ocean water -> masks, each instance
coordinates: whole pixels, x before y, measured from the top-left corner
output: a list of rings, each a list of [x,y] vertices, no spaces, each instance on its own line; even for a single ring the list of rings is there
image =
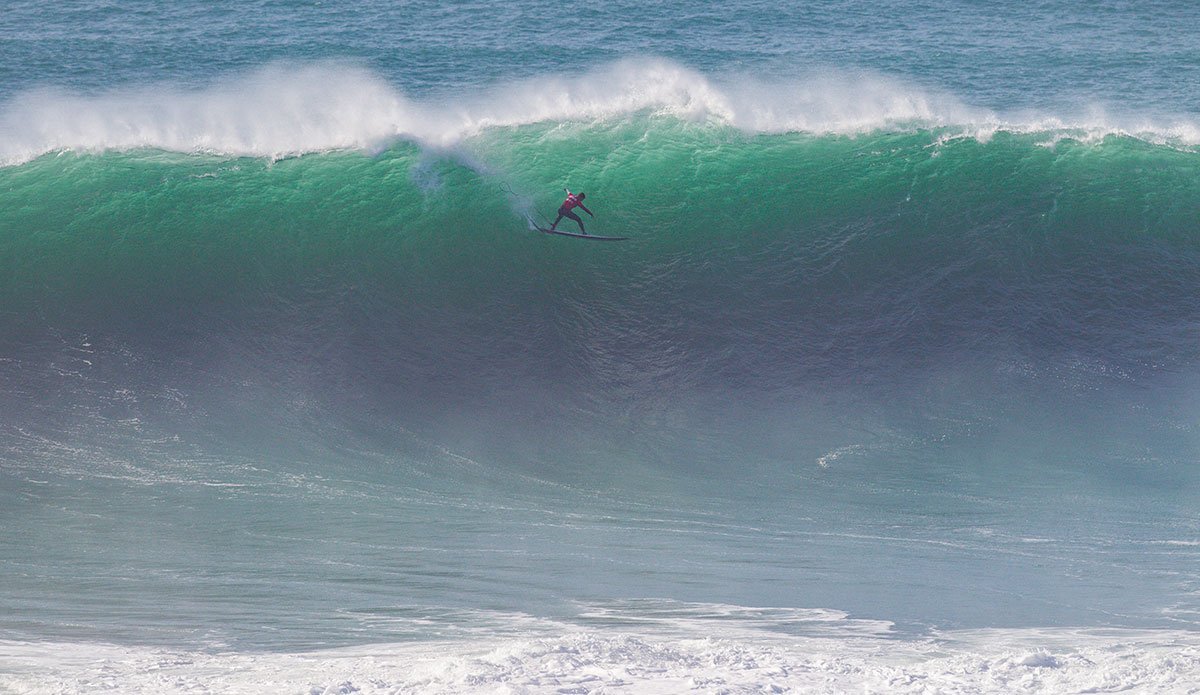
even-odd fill
[[[11,2],[0,13],[0,693],[831,693],[1196,692],[1200,667],[1200,37],[1200,6],[1181,2],[622,3],[244,2]],[[541,234],[567,188],[587,192],[588,232],[631,237],[610,245]]]

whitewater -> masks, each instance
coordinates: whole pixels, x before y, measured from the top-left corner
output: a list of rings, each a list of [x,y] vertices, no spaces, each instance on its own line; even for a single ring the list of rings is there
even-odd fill
[[[1200,218],[1200,104],[1188,86],[1200,68],[1189,3],[883,3],[635,5],[304,3],[43,4],[16,0],[0,23],[0,387],[0,693],[262,693],[930,693],[1196,692],[1200,676],[1200,400]],[[631,238],[611,245],[541,234],[567,188],[588,193],[588,231]]]
[[[22,91],[6,102],[0,121],[4,138],[0,161],[13,166],[49,153],[71,151],[95,152],[141,148],[235,156],[278,158],[343,149],[377,152],[395,140],[409,140],[437,152],[464,146],[487,131],[544,123],[559,124],[610,122],[639,114],[650,114],[752,134],[806,133],[830,135],[863,135],[882,130],[939,129],[947,137],[970,137],[985,140],[999,132],[1041,134],[1048,144],[1065,137],[1093,140],[1114,134],[1191,149],[1200,142],[1196,118],[1184,114],[1118,115],[1098,101],[1061,113],[1022,109],[1007,113],[968,105],[953,95],[869,71],[824,71],[782,82],[740,75],[712,78],[663,58],[625,59],[590,69],[569,80],[556,77],[532,78],[490,87],[480,95],[414,99],[359,64],[344,61],[269,65],[186,92],[167,84],[107,90],[95,95],[77,95],[47,88]]]

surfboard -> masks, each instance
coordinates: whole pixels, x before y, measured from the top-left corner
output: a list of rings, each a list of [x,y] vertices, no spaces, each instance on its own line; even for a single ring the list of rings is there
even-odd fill
[[[563,231],[552,229],[544,228],[535,225],[535,229],[546,233],[600,241],[618,241],[630,239],[628,237],[620,237],[602,236]]]

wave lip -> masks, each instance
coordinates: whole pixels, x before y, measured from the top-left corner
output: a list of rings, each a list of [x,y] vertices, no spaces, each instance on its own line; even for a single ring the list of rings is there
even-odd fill
[[[0,164],[19,164],[50,152],[148,149],[273,158],[344,149],[371,150],[397,137],[435,148],[455,147],[489,129],[531,125],[609,122],[640,114],[738,130],[751,134],[809,133],[845,135],[921,129],[951,129],[951,135],[988,139],[997,132],[1047,133],[1052,137],[1094,138],[1109,134],[1131,135],[1157,143],[1200,145],[1200,123],[1186,116],[1117,115],[1098,105],[1086,105],[1071,115],[1025,112],[1007,114],[969,105],[959,97],[879,74],[826,72],[788,81],[767,81],[744,75],[716,78],[660,58],[619,60],[570,76],[542,76],[496,86],[485,93],[418,102],[361,66],[331,61],[294,65],[277,63],[194,90],[164,85],[116,88],[100,95],[77,95],[58,90],[35,90],[21,94],[0,108]]]
[[[0,164],[19,164],[50,152],[74,150],[92,152],[143,148],[276,158],[337,149],[370,149],[397,137],[436,147],[451,147],[490,128],[523,126],[533,123],[595,121],[646,111],[694,120],[734,121],[737,117],[726,96],[700,74],[662,61],[625,61],[569,79],[551,76],[497,87],[485,95],[420,104],[363,68],[337,61],[295,66],[276,64],[192,92],[165,85],[116,89],[97,96],[79,96],[56,90],[37,90],[20,95],[0,112]]]
[[[37,90],[17,97],[0,114],[0,163],[17,164],[51,152],[75,150],[89,152],[149,148],[182,152],[202,152],[238,156],[283,157],[319,151],[362,148],[409,128],[415,115],[412,103],[368,72],[335,64],[314,64],[300,67],[268,66],[248,75],[193,92],[165,85],[118,89],[96,96],[78,96],[55,90]]]

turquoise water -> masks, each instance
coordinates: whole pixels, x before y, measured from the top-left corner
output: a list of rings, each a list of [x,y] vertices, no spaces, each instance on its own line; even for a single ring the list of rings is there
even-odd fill
[[[0,25],[0,355],[0,689],[16,692],[183,692],[616,692],[1075,691],[1100,688],[1187,692],[1197,673],[1198,483],[1200,108],[1189,86],[1199,63],[1192,5],[927,3],[764,5],[205,3],[12,5]],[[540,234],[567,188],[587,192],[589,232],[631,237],[609,245]]]

